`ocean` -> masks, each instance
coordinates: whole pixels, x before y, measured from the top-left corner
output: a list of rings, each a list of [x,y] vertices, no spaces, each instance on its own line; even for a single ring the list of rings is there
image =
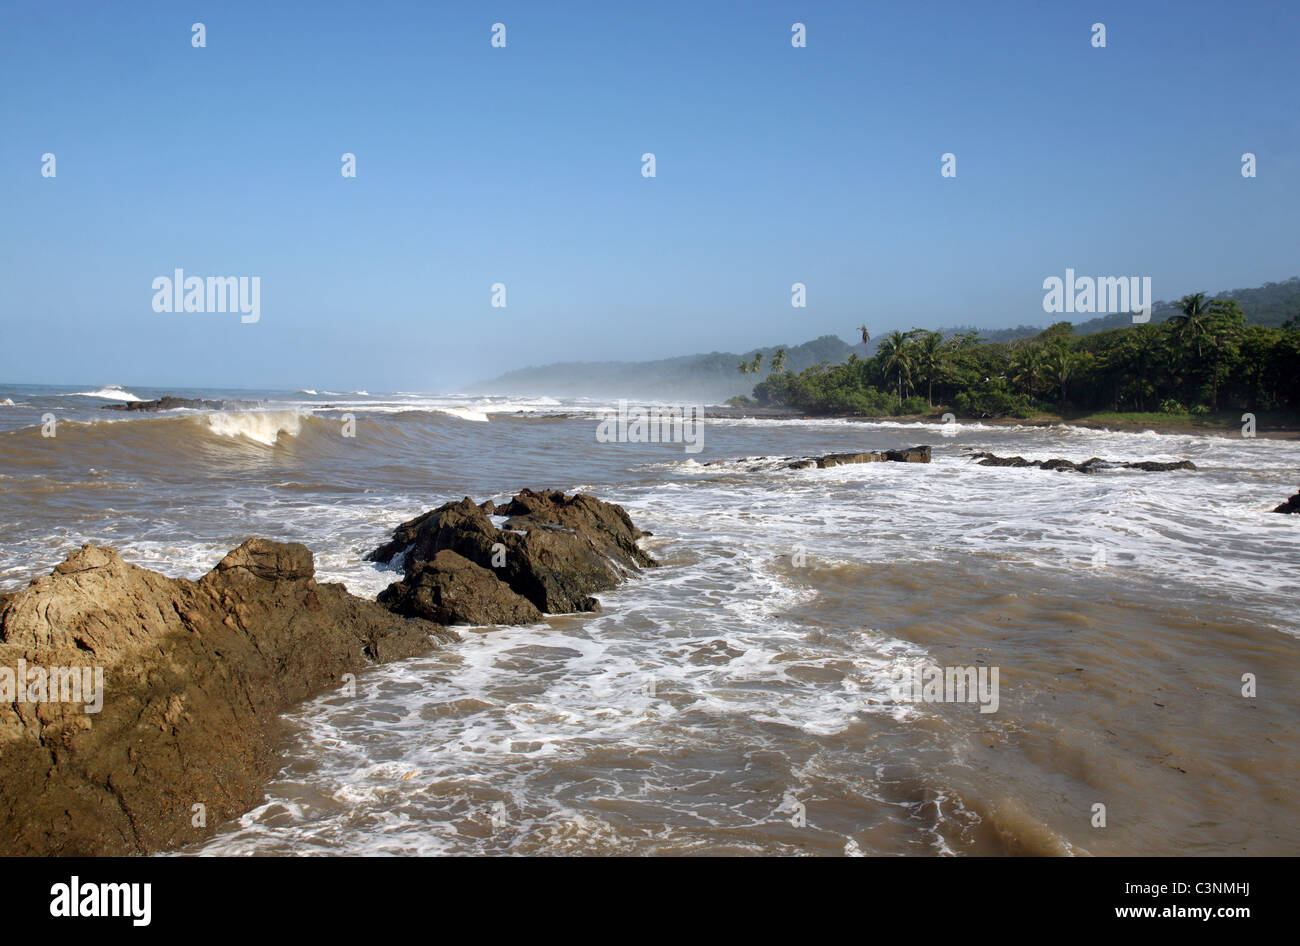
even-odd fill
[[[319,578],[372,598],[399,574],[364,558],[400,522],[452,499],[501,500],[524,487],[583,491],[626,507],[660,566],[600,597],[601,613],[550,617],[536,627],[462,628],[463,642],[361,674],[355,695],[328,693],[286,716],[281,769],[260,805],[183,854],[817,854],[824,855],[1149,854],[1294,854],[1300,847],[1300,567],[1300,521],[1270,511],[1298,488],[1300,441],[960,423],[954,431],[939,424],[709,417],[698,454],[673,443],[600,443],[595,432],[611,400],[408,394],[9,386],[0,391],[0,591],[16,590],[86,541],[115,546],[130,563],[195,579],[249,535],[305,543],[315,554]],[[966,702],[900,702],[896,682],[913,665],[998,669],[997,712]],[[1193,460],[1197,471],[1075,473],[979,466],[966,455],[977,450],[1037,459]],[[788,457],[909,447],[931,444],[931,464],[884,463],[790,470]],[[256,407],[214,412],[117,413],[103,405],[166,395],[254,402]]]

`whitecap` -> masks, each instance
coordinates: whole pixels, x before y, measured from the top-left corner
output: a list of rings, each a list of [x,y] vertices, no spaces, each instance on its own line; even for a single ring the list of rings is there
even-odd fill
[[[144,399],[116,385],[107,385],[95,391],[57,395],[62,396],[87,397],[126,402],[140,402]]]
[[[295,438],[301,432],[302,418],[311,416],[310,412],[288,411],[270,411],[272,412],[212,413],[204,416],[208,429],[218,435],[230,438],[242,437],[267,446],[274,445],[282,433]]]

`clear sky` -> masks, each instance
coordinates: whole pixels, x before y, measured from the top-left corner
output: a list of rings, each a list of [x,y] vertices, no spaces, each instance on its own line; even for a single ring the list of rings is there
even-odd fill
[[[1300,274],[1300,2],[1228,2],[707,2],[191,2],[123,3],[4,0],[0,23],[0,381],[438,391],[524,365],[571,359],[639,359],[803,341],[822,334],[923,326],[1044,324],[1042,280],[1071,266],[1083,275],[1151,275],[1155,299],[1247,286]],[[152,280],[181,267],[188,275],[261,277],[261,321],[244,325],[236,314],[154,313]],[[806,283],[808,307],[791,308],[790,285]],[[1258,177],[1241,177],[1242,152],[1257,155]],[[939,176],[942,153],[957,155],[957,177]],[[792,23],[806,24],[807,48],[791,47]],[[356,179],[341,176],[342,153],[356,154]],[[506,24],[506,48],[491,47],[492,23]],[[494,282],[506,284],[506,308],[489,305]],[[1091,46],[1093,22],[1106,24],[1106,49]],[[642,153],[656,154],[656,178],[641,176]],[[191,46],[192,23],[205,23],[206,48]],[[41,177],[42,154],[55,154],[57,177]]]

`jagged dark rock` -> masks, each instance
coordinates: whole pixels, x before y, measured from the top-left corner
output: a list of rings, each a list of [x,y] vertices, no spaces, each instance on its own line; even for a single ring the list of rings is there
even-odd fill
[[[636,542],[644,536],[621,507],[581,493],[569,497],[558,491],[535,492],[526,488],[501,507],[489,501],[478,507],[470,498],[448,503],[398,526],[391,540],[370,553],[369,559],[387,563],[402,555],[403,580],[386,589],[379,601],[399,613],[435,619],[444,623],[513,624],[537,621],[543,613],[559,614],[599,610],[594,593],[611,589],[638,570],[657,564]],[[507,517],[500,529],[489,519],[489,515]]]
[[[263,799],[263,783],[277,771],[278,713],[307,698],[344,686],[344,676],[375,662],[410,657],[458,636],[434,624],[397,617],[379,604],[349,595],[342,585],[316,583],[311,553],[303,546],[251,538],[196,582],[171,578],[124,562],[114,549],[86,545],[28,587],[0,599],[0,669],[18,667],[103,668],[102,709],[88,714],[83,703],[3,698],[0,702],[0,855],[141,855],[198,841]],[[195,804],[204,806],[206,825],[195,826]]]
[[[1176,470],[1196,470],[1197,468],[1193,462],[1188,460],[1170,462],[1152,461],[1145,461],[1121,464],[1124,468],[1137,469],[1149,472],[1160,472]]]
[[[167,396],[155,400],[118,403],[103,405],[101,409],[119,411],[142,412],[154,412],[183,409],[219,411],[230,410],[247,410],[263,406],[263,402],[254,401],[197,399]]]
[[[1195,464],[1188,460],[1176,461],[1148,461],[1132,462],[1114,461],[1093,457],[1079,463],[1059,458],[1035,461],[1031,461],[1019,456],[1000,457],[988,452],[975,452],[968,456],[978,460],[979,465],[997,467],[1035,467],[1047,470],[1093,473],[1101,470],[1117,468],[1126,469],[1135,469],[1151,472],[1157,472],[1177,470],[1197,470]]]
[[[1297,493],[1276,507],[1272,512],[1286,514],[1293,514],[1300,513],[1300,493]]]
[[[889,450],[877,452],[832,454],[819,457],[803,458],[787,465],[792,469],[800,469],[814,467],[821,469],[843,465],[876,462],[894,462],[927,463],[931,462],[931,446],[922,445],[902,450]]]

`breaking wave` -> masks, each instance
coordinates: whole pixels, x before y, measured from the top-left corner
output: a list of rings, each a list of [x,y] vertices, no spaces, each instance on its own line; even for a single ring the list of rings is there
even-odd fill
[[[268,446],[275,445],[282,433],[294,438],[301,434],[303,419],[312,415],[297,411],[273,411],[271,412],[219,413],[203,415],[208,427],[212,432],[224,437],[235,438],[241,437]]]
[[[107,385],[95,391],[80,392],[58,396],[81,397],[86,397],[123,402],[140,402],[144,399],[116,385]]]

